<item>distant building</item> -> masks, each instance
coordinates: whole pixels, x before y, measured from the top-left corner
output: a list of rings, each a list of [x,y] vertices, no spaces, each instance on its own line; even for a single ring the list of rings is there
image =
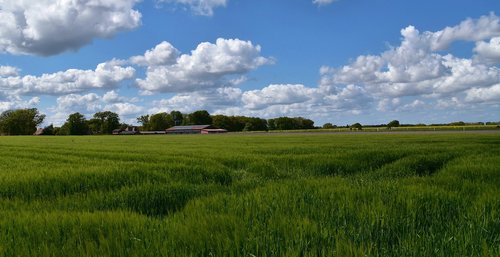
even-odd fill
[[[225,133],[229,132],[225,129],[202,129],[201,132],[201,134],[215,134]]]
[[[162,134],[166,134],[166,132],[164,131],[140,131],[139,134],[144,135],[153,135]]]
[[[130,126],[125,129],[116,129],[112,131],[112,134],[115,135],[131,135],[138,134],[140,133],[138,127],[134,126]]]
[[[227,130],[223,129],[219,129],[214,127],[210,125],[193,125],[189,126],[175,126],[165,130],[166,134],[206,134],[223,133],[227,133]]]
[[[34,134],[32,135],[43,135],[44,131],[44,128],[38,128]]]

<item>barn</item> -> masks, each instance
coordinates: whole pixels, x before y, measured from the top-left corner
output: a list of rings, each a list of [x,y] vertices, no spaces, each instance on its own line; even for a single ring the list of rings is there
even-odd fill
[[[227,130],[223,129],[219,129],[214,127],[210,125],[192,125],[190,126],[175,126],[168,129],[166,129],[166,134],[206,134],[223,133],[227,133]]]

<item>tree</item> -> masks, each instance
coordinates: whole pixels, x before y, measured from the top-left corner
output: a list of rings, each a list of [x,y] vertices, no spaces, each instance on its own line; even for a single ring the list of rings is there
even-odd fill
[[[139,117],[138,116],[137,121],[138,123],[142,124],[142,130],[150,130],[149,125],[149,123],[150,115],[143,115]]]
[[[292,118],[295,120],[296,124],[296,128],[299,129],[314,129],[314,121],[301,117],[295,117],[297,118]]]
[[[359,123],[355,123],[351,125],[351,128],[359,130],[362,130],[362,125]]]
[[[8,135],[32,135],[36,130],[38,125],[42,123],[45,117],[45,115],[39,113],[39,112],[35,107],[30,109],[7,110],[0,115],[0,133]]]
[[[249,122],[248,121],[245,125],[244,129],[242,130],[246,132],[248,131],[252,131],[253,129],[253,124]]]
[[[67,135],[85,135],[89,134],[89,128],[87,122],[87,121],[84,116],[78,112],[75,113],[71,114],[70,114],[66,122],[61,128],[60,134]]]
[[[314,121],[301,117],[289,118],[291,117],[278,117],[280,118],[272,119],[268,120],[268,126],[271,131],[274,127],[274,129],[281,130],[285,130],[306,129],[314,129]]]
[[[390,130],[392,127],[398,127],[400,126],[400,122],[398,120],[394,120],[390,122],[387,124],[387,126]]]
[[[188,124],[191,125],[212,125],[212,118],[208,112],[209,111],[203,110],[198,110],[200,111],[196,111],[188,115]]]
[[[113,130],[114,130],[120,127],[120,122],[119,115],[116,113],[109,111],[106,111],[102,112],[98,112],[93,115],[94,119],[99,120],[95,123],[98,123],[100,128],[99,133],[100,134],[112,134]]]
[[[268,119],[267,122],[267,126],[269,130],[276,130],[276,119]]]
[[[99,119],[93,118],[87,121],[87,125],[91,134],[101,134],[102,129],[101,128],[101,120]]]
[[[55,133],[54,129],[53,124],[51,124],[43,128],[43,131],[41,135],[55,135]]]
[[[322,128],[327,129],[332,129],[337,127],[331,123],[325,123],[322,127]]]
[[[178,126],[182,124],[183,124],[183,120],[184,116],[180,111],[176,111],[174,110],[170,112],[170,115],[173,121],[174,125],[174,126]]]
[[[290,130],[295,129],[294,119],[287,117],[280,117],[276,119],[275,120],[275,125],[277,130]]]
[[[212,116],[212,125],[218,128],[225,129],[229,131],[238,131],[235,124],[234,123],[232,118],[224,115],[214,115],[216,116]]]
[[[174,122],[173,121],[171,115],[165,112],[164,112],[156,114],[150,116],[149,121],[149,129],[155,131],[161,131],[173,126]]]

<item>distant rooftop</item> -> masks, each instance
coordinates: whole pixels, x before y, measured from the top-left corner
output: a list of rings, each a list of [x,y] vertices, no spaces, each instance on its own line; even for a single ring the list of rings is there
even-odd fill
[[[175,126],[168,129],[166,130],[200,130],[204,129],[211,128],[211,125],[192,125],[188,126]]]

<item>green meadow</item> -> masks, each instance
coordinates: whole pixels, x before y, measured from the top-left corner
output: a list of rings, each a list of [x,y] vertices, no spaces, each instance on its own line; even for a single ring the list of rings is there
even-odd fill
[[[167,136],[0,137],[0,256],[259,256],[500,256],[500,133],[455,133],[361,134],[248,134]]]

